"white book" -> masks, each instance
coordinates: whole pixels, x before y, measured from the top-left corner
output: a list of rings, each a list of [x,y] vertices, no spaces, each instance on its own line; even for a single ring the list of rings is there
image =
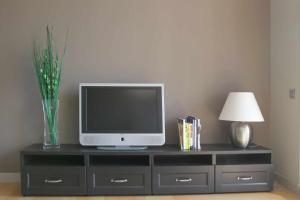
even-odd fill
[[[201,137],[200,139],[201,133],[200,135],[201,129],[201,123],[200,119],[197,119],[197,143],[196,148],[199,150],[201,150]]]

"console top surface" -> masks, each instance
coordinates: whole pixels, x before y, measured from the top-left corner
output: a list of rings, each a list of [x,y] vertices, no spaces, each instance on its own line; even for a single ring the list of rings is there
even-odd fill
[[[21,153],[26,154],[82,154],[86,153],[99,154],[108,154],[112,155],[129,154],[185,154],[244,154],[267,153],[271,153],[272,151],[271,149],[258,145],[244,149],[235,148],[230,144],[201,144],[202,150],[190,150],[184,151],[179,149],[178,145],[168,145],[152,147],[148,147],[147,149],[143,150],[100,150],[95,147],[85,147],[78,144],[62,144],[60,149],[46,149],[48,150],[43,149],[42,144],[32,144],[21,151]]]

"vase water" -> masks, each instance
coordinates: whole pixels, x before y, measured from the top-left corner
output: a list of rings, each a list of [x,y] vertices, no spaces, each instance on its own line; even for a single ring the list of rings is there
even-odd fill
[[[43,100],[42,103],[43,107],[44,125],[44,135],[43,148],[46,149],[56,149],[60,148],[59,138],[58,125],[58,111],[59,101],[55,99],[50,99],[52,100]]]

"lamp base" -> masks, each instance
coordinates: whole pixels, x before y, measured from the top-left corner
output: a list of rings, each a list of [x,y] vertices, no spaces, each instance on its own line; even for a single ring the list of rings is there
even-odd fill
[[[236,147],[245,149],[251,143],[252,137],[252,129],[250,125],[244,122],[233,122],[231,125],[231,130],[230,137],[232,144]]]

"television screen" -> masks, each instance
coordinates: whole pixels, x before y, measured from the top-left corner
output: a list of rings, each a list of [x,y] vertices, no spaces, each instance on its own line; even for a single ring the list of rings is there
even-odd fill
[[[105,133],[113,134],[116,133],[125,133],[136,134],[141,133],[145,134],[150,133],[163,133],[162,116],[162,94],[161,87],[149,87],[115,86],[82,86],[81,91],[81,113],[82,111],[81,123],[82,133],[88,134]]]

